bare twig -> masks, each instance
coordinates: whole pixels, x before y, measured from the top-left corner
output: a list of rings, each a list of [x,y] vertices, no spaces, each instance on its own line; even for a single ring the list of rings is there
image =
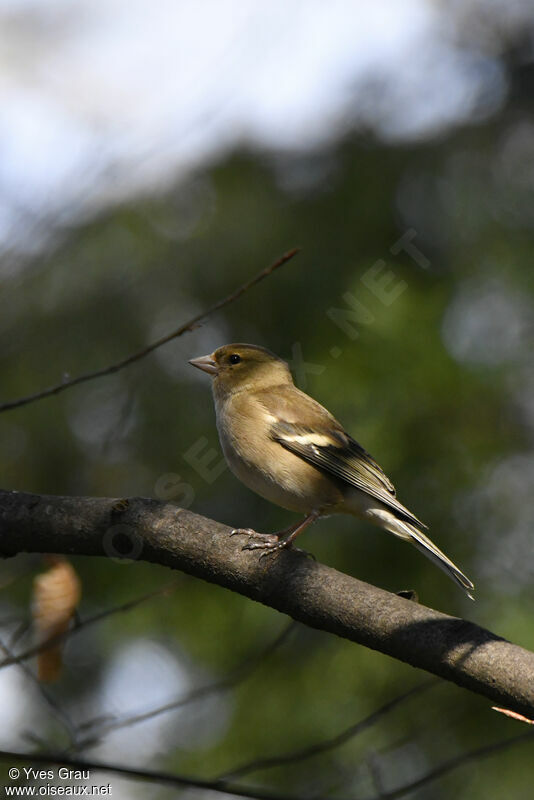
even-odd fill
[[[76,377],[68,379],[47,388],[26,396],[0,404],[0,413],[29,404],[47,397],[58,394],[72,387],[88,381],[113,374],[142,359],[163,345],[191,331],[203,320],[210,315],[237,300],[246,292],[271,274],[294,257],[299,252],[299,248],[292,248],[273,263],[236,289],[233,293],[218,301],[207,309],[198,314],[175,330],[143,348],[127,356],[119,361],[94,371],[82,374]]]
[[[377,795],[369,800],[396,800],[421,788],[433,782],[448,773],[468,764],[509,749],[517,744],[530,740],[534,743],[534,731],[528,731],[514,737],[501,740],[461,754],[444,762],[428,772],[420,778],[394,790]]]
[[[76,747],[77,732],[74,724],[67,713],[63,710],[52,696],[47,691],[30,669],[24,664],[17,664],[27,678],[34,684],[42,698],[51,710],[54,716],[58,719],[65,729],[72,746]],[[7,645],[0,641],[0,648],[6,656],[13,657],[13,654]]]
[[[341,746],[376,723],[391,711],[413,696],[417,695],[438,683],[434,678],[414,687],[389,701],[363,719],[352,725],[333,737],[323,740],[304,748],[291,752],[247,762],[221,775],[220,780],[235,779],[249,773],[296,763],[318,756]]]
[[[11,665],[15,663],[21,663],[33,657],[78,633],[84,629],[118,613],[124,613],[134,609],[143,603],[158,596],[166,594],[173,590],[182,579],[179,578],[158,589],[132,599],[124,603],[105,610],[78,622],[75,626],[64,632],[52,637],[44,643],[30,647],[21,653],[12,655],[0,662],[0,669]]]
[[[16,628],[13,632],[10,638],[8,647],[13,650],[19,640],[25,636],[27,632],[31,629],[31,623],[29,619],[25,619],[18,623]]]
[[[368,755],[366,761],[369,772],[377,793],[377,800],[382,800],[385,796],[385,791],[383,783],[379,760],[376,751],[371,751]]]
[[[492,710],[496,711],[508,717],[513,719],[530,725],[534,725],[534,720],[526,717],[525,716],[509,710],[495,706],[492,706]]]
[[[223,781],[204,780],[188,776],[178,775],[152,770],[142,770],[94,761],[76,759],[54,753],[23,753],[4,750],[0,750],[0,758],[10,763],[39,764],[59,764],[79,770],[88,770],[92,772],[107,772],[134,779],[185,788],[204,790],[257,800],[299,800],[298,796],[291,796],[247,786],[240,786]],[[529,732],[478,748],[448,760],[418,779],[390,792],[383,792],[368,800],[396,800],[416,790],[465,765],[506,750],[528,740],[534,741],[534,731]]]
[[[183,707],[210,695],[234,688],[249,677],[268,657],[285,642],[298,623],[290,621],[272,641],[258,652],[250,656],[230,672],[230,674],[218,681],[196,688],[176,700],[144,712],[127,716],[102,723],[99,719],[82,723],[81,728],[90,730],[89,739],[79,743],[77,750],[84,748],[100,740],[110,732],[144,722],[160,715]]]
[[[13,574],[9,575],[2,581],[0,581],[0,591],[10,587],[19,580],[24,578],[35,573],[35,564],[32,563],[21,568]]]
[[[171,786],[209,791],[240,797],[251,798],[255,800],[300,800],[295,796],[291,796],[253,787],[236,786],[232,784],[167,773],[154,770],[143,770],[95,761],[81,760],[72,758],[55,753],[23,753],[11,751],[0,750],[0,758],[10,763],[39,764],[60,764],[76,770],[87,770],[91,772],[107,772],[129,778]]]

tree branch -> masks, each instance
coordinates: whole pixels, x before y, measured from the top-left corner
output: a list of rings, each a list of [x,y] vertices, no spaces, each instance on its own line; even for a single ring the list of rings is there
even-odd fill
[[[68,379],[32,394],[9,401],[0,404],[0,413],[23,406],[47,397],[58,394],[76,385],[115,373],[145,357],[163,345],[193,330],[205,318],[224,307],[234,302],[255,285],[267,277],[298,254],[300,248],[293,248],[284,254],[270,265],[262,270],[248,281],[240,286],[232,293],[214,304],[174,330],[150,344],[118,361],[97,370]]]
[[[125,613],[154,598],[165,594],[169,595],[178,584],[178,578],[176,580],[158,589],[134,598],[114,607],[108,608],[93,615],[77,622],[74,626],[51,637],[47,640],[38,644],[34,644],[9,659],[9,663],[16,663],[20,664],[68,639],[88,627],[119,613]],[[23,624],[23,632],[25,633],[32,627],[29,621]],[[9,665],[4,661],[0,661],[0,667]],[[16,641],[19,637],[19,632],[16,630]],[[34,566],[31,571],[36,571]]]
[[[24,753],[4,750],[0,750],[0,759],[10,764],[14,763],[47,765],[54,764],[67,766],[75,770],[111,773],[128,778],[188,789],[194,789],[229,795],[233,798],[237,797],[250,798],[254,800],[300,800],[293,795],[288,795],[261,789],[257,787],[248,787],[217,781],[206,780],[199,778],[173,774],[161,771],[135,768],[89,760],[72,758],[63,754],[45,753]]]
[[[127,555],[133,552],[141,559],[185,572],[240,593],[290,616],[312,627],[330,632],[389,655],[480,694],[501,706],[531,718],[534,714],[534,654],[499,637],[473,623],[446,615],[375,587],[313,561],[297,551],[283,551],[271,558],[259,559],[256,553],[244,552],[238,537],[231,537],[227,526],[167,503],[141,498],[119,501],[112,499],[44,496],[0,490],[0,550],[5,557],[24,552],[54,553],[117,557],[119,551]]]
[[[270,655],[284,643],[296,625],[295,621],[290,621],[275,638],[259,651],[248,657],[225,676],[208,684],[201,685],[193,689],[174,700],[146,711],[121,717],[114,717],[103,720],[98,718],[81,724],[78,729],[90,732],[86,739],[79,742],[76,749],[79,751],[100,741],[110,733],[123,728],[130,728],[134,725],[145,722],[168,712],[176,710],[213,694],[218,694],[237,687],[240,683],[245,681],[259,666],[264,664]],[[229,776],[221,776],[225,779]]]
[[[367,716],[335,735],[294,751],[287,752],[272,756],[263,757],[248,761],[220,775],[219,780],[235,780],[251,773],[293,764],[308,760],[340,747],[372,726],[400,705],[415,695],[420,694],[439,682],[434,679],[430,679],[415,686],[387,702]]]
[[[475,762],[511,748],[520,743],[527,741],[534,742],[534,735],[531,730],[521,734],[480,747],[460,754],[443,762],[420,777],[396,789],[376,795],[372,800],[396,800],[424,787],[441,777],[469,763]]]

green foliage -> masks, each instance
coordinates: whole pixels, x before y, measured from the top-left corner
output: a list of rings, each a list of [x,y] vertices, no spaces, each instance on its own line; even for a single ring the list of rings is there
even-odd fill
[[[399,498],[430,526],[432,538],[474,579],[479,600],[474,606],[417,551],[362,523],[334,517],[319,523],[301,542],[322,561],[391,590],[415,587],[423,603],[470,618],[527,647],[534,647],[531,611],[534,600],[532,548],[518,533],[533,496],[519,490],[523,474],[510,484],[510,512],[495,521],[491,503],[492,475],[515,454],[531,456],[533,438],[531,332],[534,287],[532,227],[519,217],[525,187],[503,164],[502,143],[515,124],[512,107],[494,121],[428,144],[396,149],[351,136],[332,151],[307,158],[326,161],[320,180],[297,180],[312,174],[305,161],[241,152],[182,183],[168,195],[135,201],[70,232],[48,253],[4,283],[2,397],[8,399],[112,362],[168,331],[230,291],[291,246],[304,247],[299,257],[198,329],[124,371],[0,416],[4,456],[0,479],[3,487],[61,494],[162,496],[163,476],[173,475],[177,490],[169,498],[225,522],[269,531],[288,525],[293,516],[255,497],[226,470],[212,481],[199,474],[187,453],[202,436],[220,461],[208,380],[188,367],[185,361],[230,341],[264,344],[292,362],[300,386],[325,404],[382,465],[397,485]],[[183,712],[168,723],[166,766],[211,777],[249,758],[289,752],[339,732],[424,677],[380,654],[300,628],[239,687],[225,694],[225,705],[212,736],[199,731],[189,746],[174,746],[173,732],[180,727]],[[70,643],[77,676],[69,674],[69,660],[57,696],[89,709],[113,654],[138,637],[162,642],[196,683],[220,678],[276,635],[285,622],[279,615],[216,587],[185,578],[173,593],[110,619]],[[406,703],[359,738],[318,759],[267,773],[261,778],[295,791],[315,783],[327,793],[348,786],[354,797],[374,792],[367,759],[375,751],[389,789],[414,778],[445,758],[515,732],[519,725],[492,713],[487,702],[444,685]],[[488,759],[478,771],[468,766],[419,792],[416,797],[520,797],[532,783],[532,761],[526,746]],[[152,565],[76,560],[83,582],[82,617],[169,582],[170,574]],[[27,616],[29,580],[3,590],[5,608]],[[396,243],[412,228],[414,244],[428,262],[424,267]],[[91,656],[76,662],[76,650],[89,641]],[[331,312],[355,307],[359,321]],[[487,308],[473,302],[491,288]],[[377,288],[385,273],[392,273],[388,289]],[[509,537],[505,560],[495,547]],[[137,708],[144,709],[142,685]],[[490,168],[500,156],[501,171]]]

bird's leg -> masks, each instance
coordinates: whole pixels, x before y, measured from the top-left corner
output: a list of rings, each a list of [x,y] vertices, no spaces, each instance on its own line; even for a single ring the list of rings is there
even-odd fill
[[[233,529],[230,536],[239,535],[246,535],[249,539],[254,539],[258,540],[256,544],[250,542],[241,549],[246,550],[272,548],[277,549],[282,537],[289,534],[291,535],[302,523],[299,521],[287,528],[274,534],[261,533],[251,529]]]
[[[271,534],[258,532],[250,528],[239,528],[231,531],[230,536],[239,535],[244,535],[249,537],[249,539],[258,539],[260,543],[267,544],[265,543],[275,544],[279,542],[281,538],[289,534],[291,534],[301,525],[301,521],[297,521],[297,522],[285,529],[276,533]],[[254,549],[247,546],[242,549]]]
[[[262,556],[272,553],[290,546],[296,537],[300,534],[320,516],[320,511],[313,511],[301,521],[275,534],[262,535],[253,531],[254,536],[249,538],[260,538],[260,541],[253,542],[249,541],[243,548],[243,550],[254,550],[259,549],[263,551]],[[248,531],[243,531],[243,533],[248,533]],[[236,533],[242,531],[235,531]]]

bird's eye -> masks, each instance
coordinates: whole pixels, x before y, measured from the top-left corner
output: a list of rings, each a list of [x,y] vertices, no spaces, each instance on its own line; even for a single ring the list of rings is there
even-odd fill
[[[236,364],[240,362],[241,361],[241,357],[237,354],[231,354],[229,357],[229,362],[232,364]]]

